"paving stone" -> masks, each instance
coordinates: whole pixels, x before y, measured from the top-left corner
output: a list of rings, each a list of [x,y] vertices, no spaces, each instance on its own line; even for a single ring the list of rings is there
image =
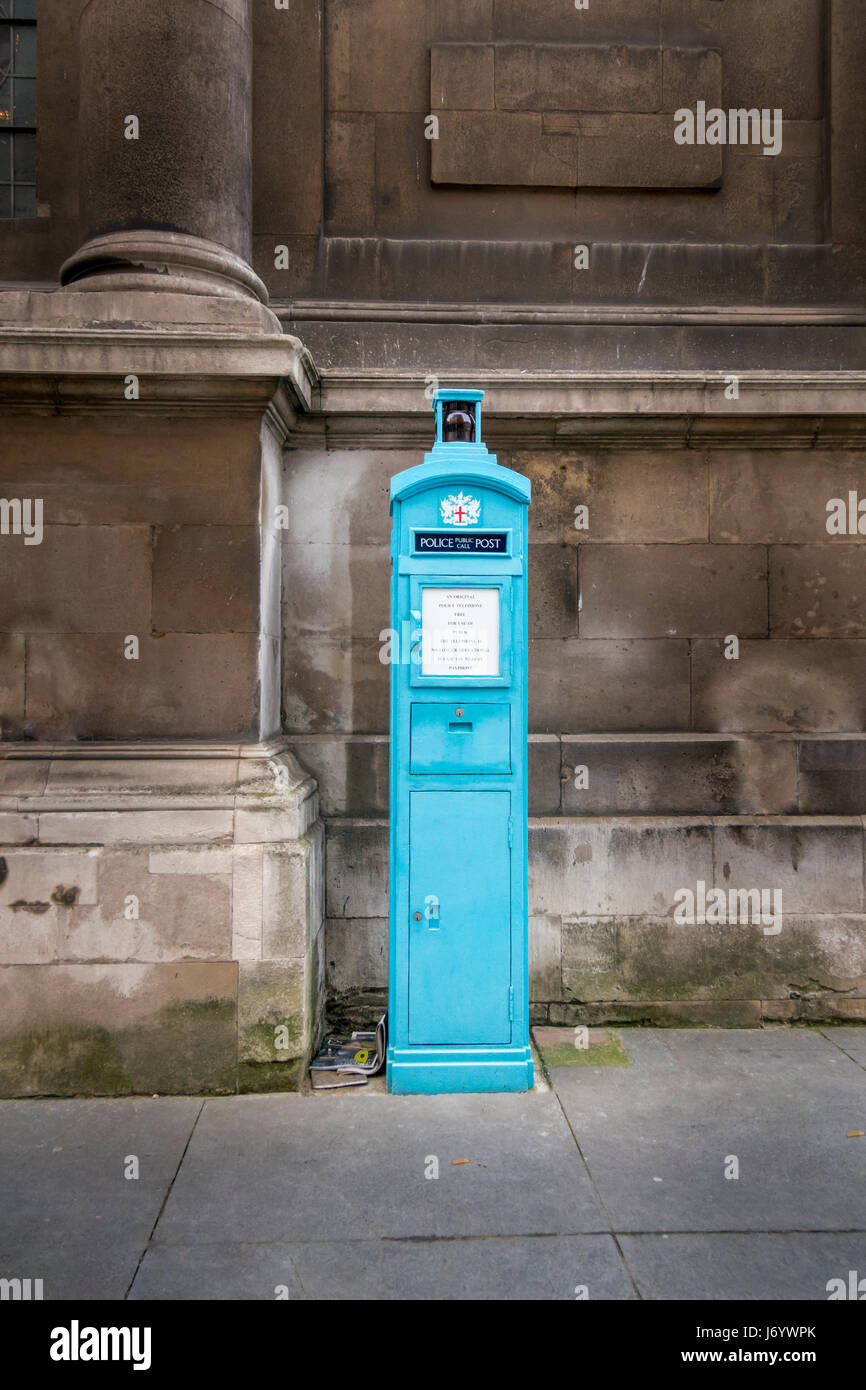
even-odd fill
[[[601,1236],[389,1241],[313,1242],[301,1245],[227,1245],[180,1247],[157,1245],[147,1251],[130,1299],[274,1299],[276,1286],[286,1286],[289,1300],[357,1301],[359,1296],[380,1300],[468,1301],[487,1300],[574,1300],[576,1286],[585,1285],[589,1299],[632,1299],[636,1297],[612,1238]]]
[[[837,1047],[841,1049],[866,1069],[866,1028],[841,1026],[821,1030],[826,1038]],[[866,1128],[866,1122],[861,1126],[856,1124],[854,1128]]]
[[[863,1199],[866,1152],[846,1136],[863,1114],[863,1070],[817,1032],[775,1029],[763,1031],[622,1031],[633,1066],[619,1070],[558,1069],[550,1074],[615,1230],[628,1232],[773,1231],[866,1231],[866,1204]],[[729,1155],[739,1158],[739,1179],[724,1178]],[[701,1285],[712,1287],[712,1276],[701,1274]]]
[[[723,1233],[710,1235],[628,1235],[620,1237],[620,1245],[630,1272],[643,1300],[697,1300],[827,1301],[827,1281],[841,1276],[847,1281],[849,1269],[863,1269],[864,1236],[860,1234],[738,1234]],[[726,1345],[717,1339],[707,1338],[694,1345],[715,1350]],[[765,1341],[755,1341],[755,1349],[768,1350]],[[701,1324],[715,1325],[714,1318],[702,1319]]]
[[[206,1107],[160,1223],[158,1241],[193,1246],[223,1241],[271,1241],[538,1234],[602,1232],[608,1228],[553,1094],[488,1096],[385,1097],[331,1107],[297,1096],[244,1097]],[[424,1179],[427,1156],[439,1158],[440,1179]],[[462,1157],[471,1163],[453,1166]]]
[[[149,1099],[4,1101],[0,1105],[0,1167],[3,1189],[2,1276],[43,1278],[45,1299],[124,1299],[201,1107],[200,1098]],[[139,1159],[139,1179],[126,1179],[123,1172],[130,1154]]]

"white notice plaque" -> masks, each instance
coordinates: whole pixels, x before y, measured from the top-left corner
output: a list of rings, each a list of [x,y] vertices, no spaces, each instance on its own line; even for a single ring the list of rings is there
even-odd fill
[[[496,588],[462,588],[422,587],[422,654],[421,675],[426,676],[500,676],[500,590]]]

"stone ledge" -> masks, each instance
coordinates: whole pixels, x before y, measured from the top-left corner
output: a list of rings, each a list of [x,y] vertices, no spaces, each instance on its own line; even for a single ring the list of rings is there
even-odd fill
[[[240,842],[300,838],[318,818],[318,794],[315,780],[302,770],[283,739],[260,745],[210,745],[202,749],[189,744],[75,745],[0,744],[0,812],[38,817],[39,842],[50,843],[52,835],[74,835],[76,841],[121,835],[129,842],[193,837],[202,832],[209,838],[234,835]]]

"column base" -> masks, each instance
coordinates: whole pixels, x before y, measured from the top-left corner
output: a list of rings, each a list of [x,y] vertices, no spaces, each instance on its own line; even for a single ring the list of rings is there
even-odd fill
[[[430,1094],[520,1092],[531,1090],[534,1082],[533,1062],[528,1044],[499,1047],[405,1047],[389,1046],[387,1057],[387,1083],[389,1094]]]
[[[265,285],[244,259],[222,244],[187,234],[147,229],[110,233],[87,240],[61,267],[60,284],[80,290],[158,290],[162,292],[252,298],[266,305],[269,297]]]

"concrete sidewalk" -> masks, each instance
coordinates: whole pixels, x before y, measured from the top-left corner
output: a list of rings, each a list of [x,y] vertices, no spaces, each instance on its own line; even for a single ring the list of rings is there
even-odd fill
[[[551,1071],[553,1089],[522,1096],[390,1097],[367,1088],[333,1095],[6,1101],[0,1104],[0,1277],[43,1279],[45,1299],[274,1299],[281,1285],[292,1299],[574,1299],[582,1288],[590,1299],[731,1299],[826,1300],[829,1279],[866,1278],[866,1138],[846,1137],[866,1127],[866,1027],[748,1031],[619,1029],[631,1066],[558,1066]]]

